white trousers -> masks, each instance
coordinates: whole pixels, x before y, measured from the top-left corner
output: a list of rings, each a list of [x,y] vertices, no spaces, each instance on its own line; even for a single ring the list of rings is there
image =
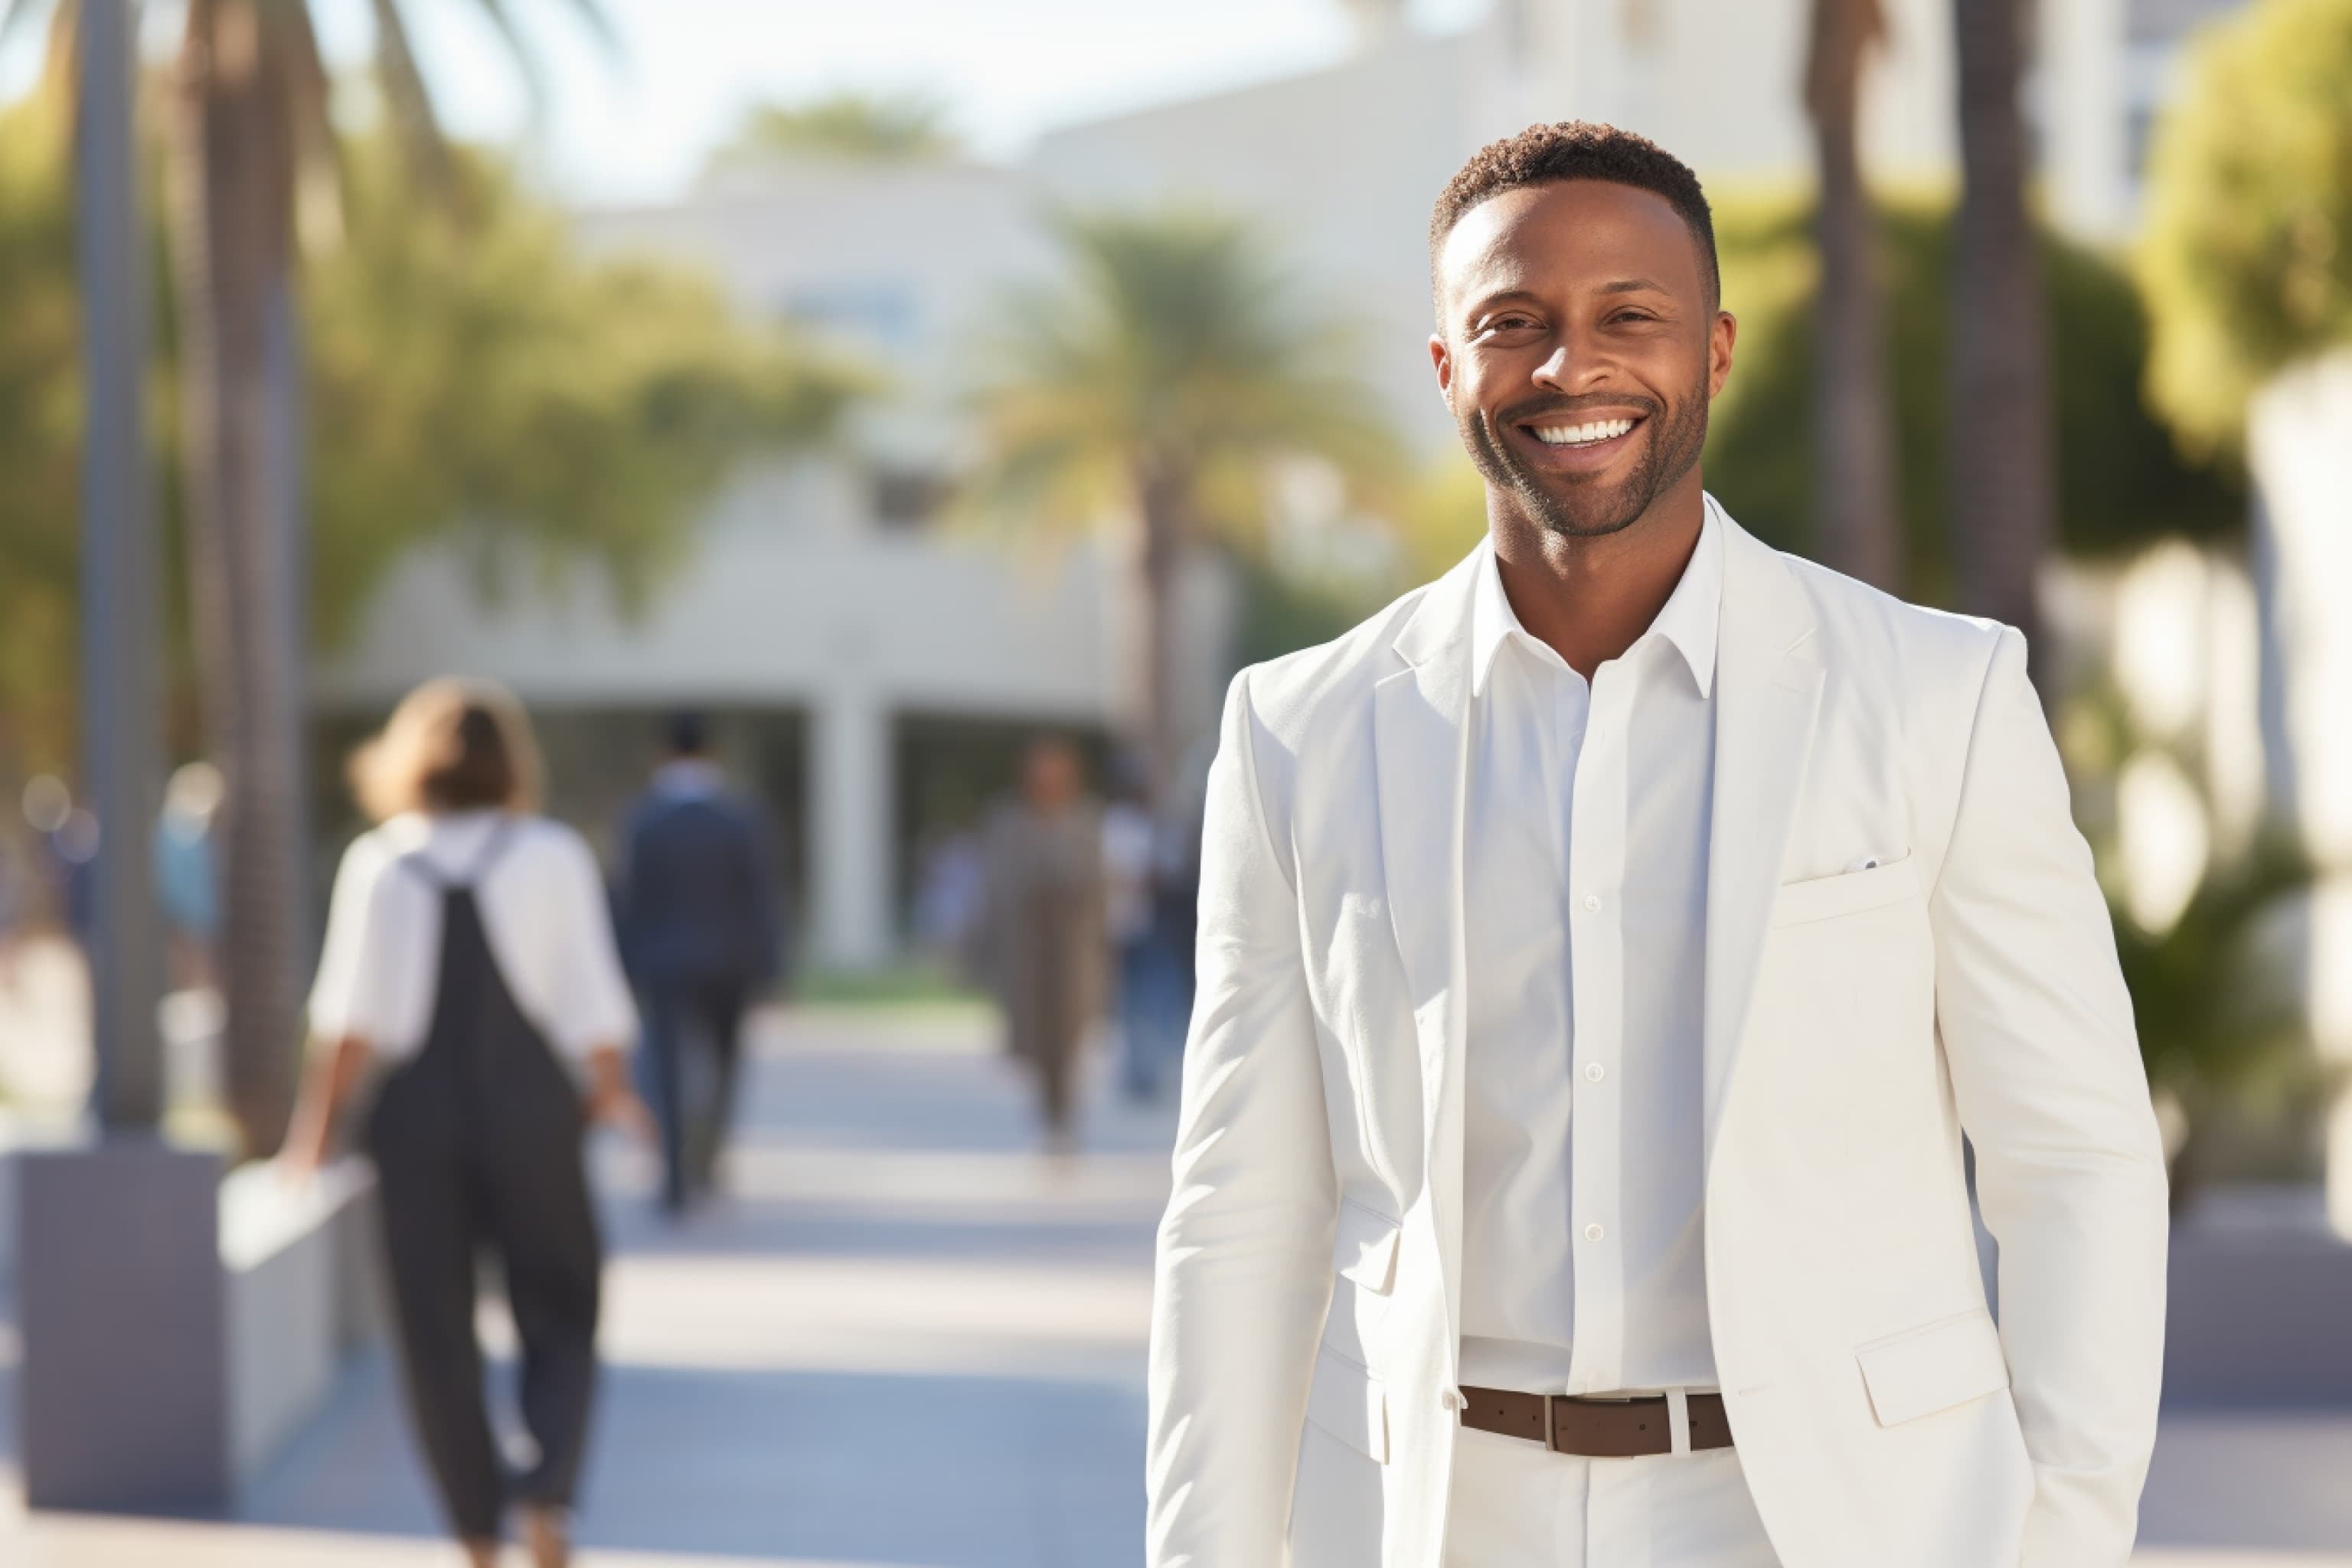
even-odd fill
[[[1444,1568],[1779,1568],[1744,1479],[1735,1447],[1637,1458],[1593,1458],[1551,1454],[1539,1443],[1465,1428],[1458,1432]]]

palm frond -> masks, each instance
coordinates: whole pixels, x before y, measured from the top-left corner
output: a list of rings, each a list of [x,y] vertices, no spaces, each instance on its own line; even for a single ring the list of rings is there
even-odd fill
[[[626,44],[602,0],[569,0],[571,9],[616,60],[626,58]]]
[[[310,250],[330,249],[340,243],[342,228],[341,150],[331,119],[331,84],[318,43],[308,4],[289,5],[284,25],[289,118],[293,142],[293,211],[297,234]]]
[[[414,176],[436,199],[453,205],[458,194],[454,158],[437,116],[427,80],[422,74],[399,0],[372,0],[371,7],[377,33],[373,62],[388,115]]]
[[[530,121],[534,127],[544,125],[551,96],[542,59],[521,31],[506,0],[477,0],[478,7],[499,32],[523,80]]]

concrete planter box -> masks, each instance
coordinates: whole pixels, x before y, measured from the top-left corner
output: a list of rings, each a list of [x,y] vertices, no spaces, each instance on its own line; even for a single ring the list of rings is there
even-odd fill
[[[219,1513],[329,1400],[346,1353],[374,1333],[373,1183],[361,1166],[338,1167],[297,1191],[265,1166],[244,1167],[222,1180],[216,1157],[153,1144],[108,1144],[20,1152],[16,1164],[17,1289],[23,1340],[19,1434],[26,1504],[35,1508],[194,1515]]]

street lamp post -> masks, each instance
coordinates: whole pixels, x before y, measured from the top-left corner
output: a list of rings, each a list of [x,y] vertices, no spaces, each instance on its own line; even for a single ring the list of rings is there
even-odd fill
[[[89,936],[99,1116],[110,1134],[153,1129],[163,1110],[157,1013],[163,967],[152,876],[152,837],[161,794],[158,537],[142,406],[147,344],[147,248],[142,239],[133,136],[135,64],[130,0],[81,0],[77,48],[76,206],[87,396],[87,425],[82,477],[80,679],[85,787],[100,826]]]
[[[26,1152],[17,1159],[18,1449],[25,1502],[34,1508],[179,1513],[215,1511],[228,1498],[232,1407],[218,1218],[218,1156],[169,1147],[158,1137],[163,1101],[157,1012],[163,969],[150,845],[161,792],[158,537],[141,411],[145,355],[147,259],[136,197],[134,0],[80,0],[76,23],[76,220],[85,355],[86,430],[81,508],[81,692],[85,787],[100,823],[88,936],[100,1136],[93,1142]]]

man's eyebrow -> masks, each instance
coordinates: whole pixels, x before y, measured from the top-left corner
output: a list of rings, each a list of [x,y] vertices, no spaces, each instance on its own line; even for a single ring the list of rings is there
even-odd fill
[[[1470,302],[1465,310],[1465,316],[1471,319],[1507,304],[1533,302],[1537,298],[1531,290],[1518,288],[1508,288],[1477,297]]]
[[[1664,293],[1670,292],[1664,285],[1643,279],[1616,279],[1601,286],[1598,291],[1604,294],[1616,294],[1649,291]]]

